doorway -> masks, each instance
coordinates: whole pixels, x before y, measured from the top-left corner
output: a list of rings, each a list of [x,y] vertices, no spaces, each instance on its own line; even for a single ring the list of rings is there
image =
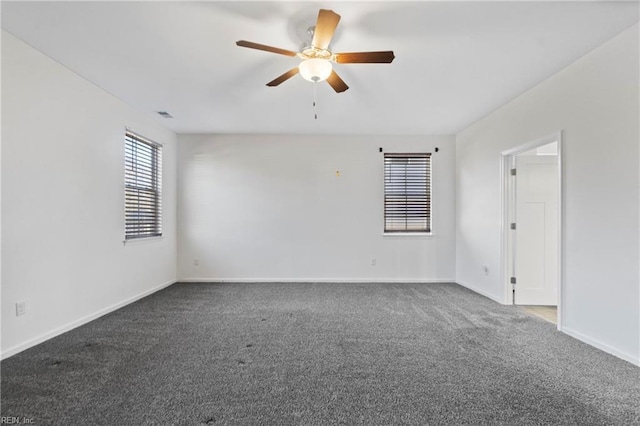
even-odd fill
[[[557,306],[557,328],[561,326],[561,179],[561,132],[548,136],[502,153],[503,167],[503,251],[505,299],[507,304],[553,308]]]

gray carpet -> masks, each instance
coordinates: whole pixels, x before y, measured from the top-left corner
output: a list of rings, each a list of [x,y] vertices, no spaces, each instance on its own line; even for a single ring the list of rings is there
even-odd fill
[[[108,425],[291,424],[320,425],[337,424],[390,425],[394,424],[617,425],[640,424],[640,369],[556,331],[554,325],[509,306],[502,306],[454,284],[177,284],[79,328],[2,361],[2,416],[25,416],[38,425]]]

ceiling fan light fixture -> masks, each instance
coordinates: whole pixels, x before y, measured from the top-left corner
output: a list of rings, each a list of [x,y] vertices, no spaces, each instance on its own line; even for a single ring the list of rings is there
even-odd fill
[[[330,60],[319,58],[311,58],[302,61],[299,65],[299,71],[302,77],[307,80],[313,82],[318,82],[326,80],[332,74],[332,66]]]
[[[320,8],[316,24],[313,28],[312,40],[301,47],[299,53],[289,50],[244,40],[237,40],[236,45],[242,47],[255,49],[287,56],[299,58],[302,62],[297,66],[282,74],[266,84],[270,87],[275,87],[288,80],[297,74],[301,74],[304,79],[311,82],[317,82],[326,81],[337,94],[348,90],[348,86],[332,68],[332,62],[344,64],[353,63],[391,63],[395,57],[393,51],[350,52],[338,53],[333,53],[329,47],[340,19],[340,15],[331,10]]]

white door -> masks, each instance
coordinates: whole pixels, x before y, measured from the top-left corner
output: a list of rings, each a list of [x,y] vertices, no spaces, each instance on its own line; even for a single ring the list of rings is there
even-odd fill
[[[516,279],[514,304],[522,305],[557,305],[558,267],[558,194],[559,187],[558,164],[558,155],[538,155],[528,152],[516,156],[516,207],[515,218],[516,222],[515,237],[515,260],[514,269]]]

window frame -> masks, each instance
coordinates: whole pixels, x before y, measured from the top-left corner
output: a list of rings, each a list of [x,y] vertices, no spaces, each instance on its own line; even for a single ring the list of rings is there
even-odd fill
[[[161,237],[163,233],[162,224],[162,170],[163,154],[162,145],[126,128],[124,140],[124,236],[125,242]]]
[[[383,155],[383,236],[433,236],[433,191],[432,174],[433,170],[432,153],[428,152],[390,152]],[[406,177],[407,165],[405,165],[405,181],[399,180],[405,185],[404,192],[396,193],[395,197],[404,195],[405,199],[404,207],[400,204],[400,212],[391,212],[389,199],[392,185],[397,185],[398,181],[394,182],[389,170],[393,165],[391,158],[409,161],[411,158],[424,161],[424,173],[412,182],[414,186],[422,178],[424,182],[424,189],[413,197],[414,201],[419,200],[423,203],[422,210],[416,210],[413,219],[408,211],[407,186],[407,181]],[[405,223],[403,229],[394,229],[391,223],[393,216],[400,219],[404,217]],[[417,223],[424,220],[424,225],[417,229],[415,224],[410,227],[411,220]],[[412,168],[416,171],[419,166],[419,161]],[[398,207],[398,200],[394,202]]]

